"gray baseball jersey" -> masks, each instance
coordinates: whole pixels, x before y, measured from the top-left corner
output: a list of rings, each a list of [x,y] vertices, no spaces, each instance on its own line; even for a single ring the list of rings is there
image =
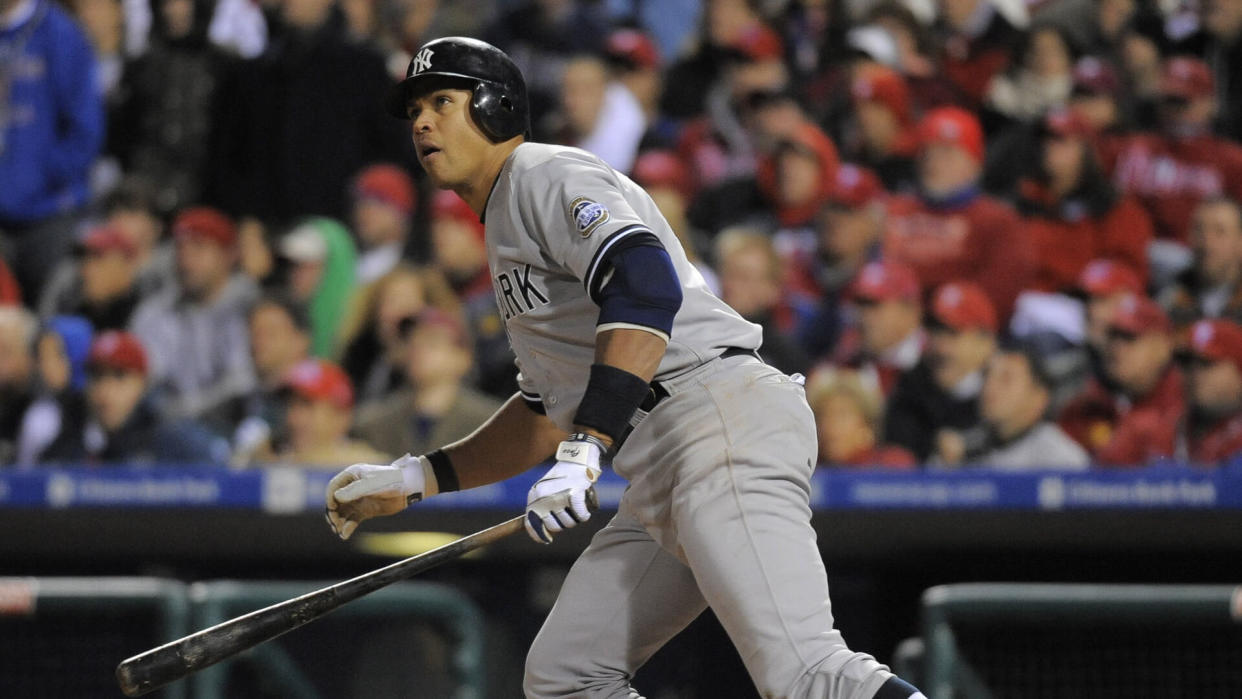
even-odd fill
[[[507,160],[495,184],[485,211],[487,248],[497,299],[521,372],[520,387],[529,400],[541,399],[548,415],[567,431],[589,378],[600,312],[591,295],[607,283],[607,251],[632,235],[652,234],[665,246],[681,283],[683,300],[656,377],[668,397],[630,422],[635,426],[612,467],[630,482],[615,519],[599,531],[567,577],[556,604],[528,655],[524,689],[528,697],[637,697],[628,681],[647,658],[710,604],[732,639],[763,696],[869,699],[892,674],[870,656],[849,650],[833,627],[826,578],[810,522],[809,483],[816,452],[814,421],[800,384],[747,353],[724,353],[727,348],[757,349],[762,333],[709,292],[651,199],[638,186],[583,150],[525,143]]]
[[[528,142],[519,146],[503,167],[489,198],[484,216],[488,254],[497,301],[520,371],[519,386],[528,399],[541,399],[549,417],[567,431],[589,379],[597,331],[618,325],[596,327],[600,310],[589,294],[605,284],[608,272],[600,262],[612,248],[630,236],[652,233],[667,250],[682,285],[683,297],[667,349],[656,374],[657,379],[678,374],[721,354],[727,348],[757,349],[761,344],[762,329],[742,318],[708,290],[700,274],[687,259],[679,241],[645,190],[592,155],[580,149]]]

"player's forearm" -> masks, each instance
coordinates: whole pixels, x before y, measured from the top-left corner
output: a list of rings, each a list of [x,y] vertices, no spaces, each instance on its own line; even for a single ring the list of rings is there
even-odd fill
[[[531,410],[519,394],[515,394],[485,423],[469,436],[444,448],[451,461],[462,490],[501,481],[521,473],[552,455],[558,444],[567,435],[549,419]]]
[[[648,331],[626,328],[614,328],[598,333],[596,339],[595,363],[610,366],[637,377],[647,384],[654,377],[668,344],[663,337]],[[578,423],[574,429],[600,438],[608,447],[614,443],[613,437],[597,427]]]

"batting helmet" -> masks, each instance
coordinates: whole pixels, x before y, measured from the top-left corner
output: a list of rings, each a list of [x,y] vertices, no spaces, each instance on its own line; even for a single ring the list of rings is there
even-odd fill
[[[421,47],[410,62],[406,78],[389,91],[386,107],[396,117],[408,119],[407,104],[421,81],[432,76],[467,80],[473,83],[473,94],[470,106],[472,116],[483,132],[494,141],[504,141],[529,132],[529,105],[525,83],[519,69],[506,54],[488,43],[468,37],[446,37],[429,42]]]

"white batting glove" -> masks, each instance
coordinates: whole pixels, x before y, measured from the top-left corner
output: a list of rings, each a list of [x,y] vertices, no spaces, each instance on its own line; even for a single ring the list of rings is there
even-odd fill
[[[429,461],[423,456],[416,457],[407,454],[389,465],[355,464],[346,468],[330,480],[326,489],[326,517],[333,531],[346,541],[361,522],[372,517],[393,514],[405,509],[408,505],[438,493],[438,486]]]
[[[532,539],[539,543],[550,544],[554,535],[590,518],[595,496],[593,486],[602,472],[599,465],[603,444],[597,439],[588,440],[577,434],[559,444],[556,456],[556,463],[529,491],[525,527]]]

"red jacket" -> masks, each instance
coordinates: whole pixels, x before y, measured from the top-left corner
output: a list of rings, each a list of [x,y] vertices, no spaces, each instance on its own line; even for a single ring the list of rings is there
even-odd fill
[[[1242,198],[1242,146],[1210,135],[1183,139],[1175,139],[1155,134],[1139,134],[1123,140],[1114,153],[1104,153],[1106,169],[1112,173],[1113,180],[1119,190],[1134,195],[1152,216],[1157,237],[1187,242],[1189,234],[1189,225],[1194,208],[1205,198],[1222,194],[1238,199]]]
[[[1153,390],[1139,400],[1131,402],[1123,396],[1110,392],[1094,379],[1081,396],[1072,402],[1062,411],[1059,421],[1062,428],[1091,454],[1094,461],[1103,465],[1122,466],[1143,466],[1157,459],[1173,456],[1178,426],[1186,411],[1182,374],[1177,368],[1170,366]]]
[[[1193,464],[1205,466],[1217,466],[1237,455],[1242,454],[1242,412],[1220,420],[1206,429],[1195,429],[1187,420],[1179,437],[1179,457],[1185,458]]]
[[[1105,258],[1121,262],[1133,269],[1145,280],[1147,276],[1148,255],[1147,246],[1153,236],[1152,222],[1146,212],[1131,196],[1118,199],[1106,210],[1090,211],[1091,203],[1073,199],[1054,203],[1044,187],[1028,179],[1020,185],[1024,209],[1030,212],[1024,220],[1024,233],[1033,243],[1036,253],[1036,270],[1032,287],[1041,291],[1061,292],[1075,287],[1084,267],[1094,259]]]
[[[883,250],[886,257],[907,263],[916,271],[923,289],[930,294],[939,285],[954,280],[969,280],[980,284],[993,302],[1002,325],[1006,323],[1018,294],[1029,286],[1035,267],[1035,249],[1030,239],[1022,229],[1020,220],[1014,210],[999,200],[983,195],[977,196],[958,209],[944,210],[929,207],[919,198],[907,195],[893,198],[889,203]]]
[[[831,465],[843,467],[871,467],[901,470],[913,470],[917,463],[914,455],[903,447],[888,445],[876,445],[871,448],[857,453],[853,455],[843,463]]]

